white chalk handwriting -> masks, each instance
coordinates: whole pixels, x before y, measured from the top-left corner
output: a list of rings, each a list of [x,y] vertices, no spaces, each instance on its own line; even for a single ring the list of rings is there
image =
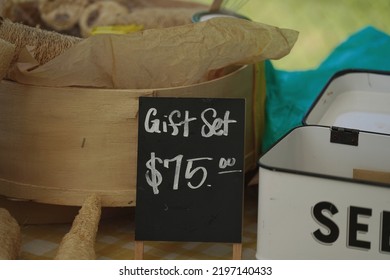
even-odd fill
[[[230,111],[225,111],[222,117],[218,117],[218,112],[213,108],[206,108],[200,115],[200,117],[190,117],[190,114],[188,110],[184,110],[184,113],[178,110],[174,110],[169,114],[159,114],[157,108],[151,108],[147,111],[144,123],[144,128],[147,133],[167,133],[173,136],[177,136],[190,137],[190,127],[192,122],[201,120],[202,124],[200,133],[202,137],[208,138],[214,136],[229,136],[229,125],[238,122],[235,120],[230,118]]]

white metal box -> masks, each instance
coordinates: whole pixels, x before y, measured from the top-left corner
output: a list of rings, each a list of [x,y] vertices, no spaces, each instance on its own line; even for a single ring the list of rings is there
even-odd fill
[[[259,198],[257,259],[390,259],[390,94],[390,73],[359,71],[343,71],[335,75],[324,88],[305,118],[303,126],[293,129],[259,159]]]

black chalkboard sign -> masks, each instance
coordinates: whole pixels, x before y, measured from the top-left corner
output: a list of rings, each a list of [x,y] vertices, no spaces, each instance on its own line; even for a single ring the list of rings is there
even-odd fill
[[[135,241],[179,241],[212,242],[241,243],[244,173],[244,157],[245,99],[166,98],[140,97],[139,104],[137,192],[136,199],[136,220]]]

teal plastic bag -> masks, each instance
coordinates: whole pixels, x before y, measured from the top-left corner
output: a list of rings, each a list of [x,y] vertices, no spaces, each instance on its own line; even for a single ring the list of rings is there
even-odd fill
[[[334,49],[325,61],[316,69],[304,71],[286,71],[275,69],[270,61],[266,61],[265,76],[266,74],[266,103],[265,108],[266,122],[262,143],[262,150],[264,153],[268,149],[293,128],[302,125],[302,121],[305,115],[314,101],[326,84],[335,73],[342,70],[349,69],[377,70],[390,71],[390,36],[372,27],[366,27],[348,38],[347,40]]]

